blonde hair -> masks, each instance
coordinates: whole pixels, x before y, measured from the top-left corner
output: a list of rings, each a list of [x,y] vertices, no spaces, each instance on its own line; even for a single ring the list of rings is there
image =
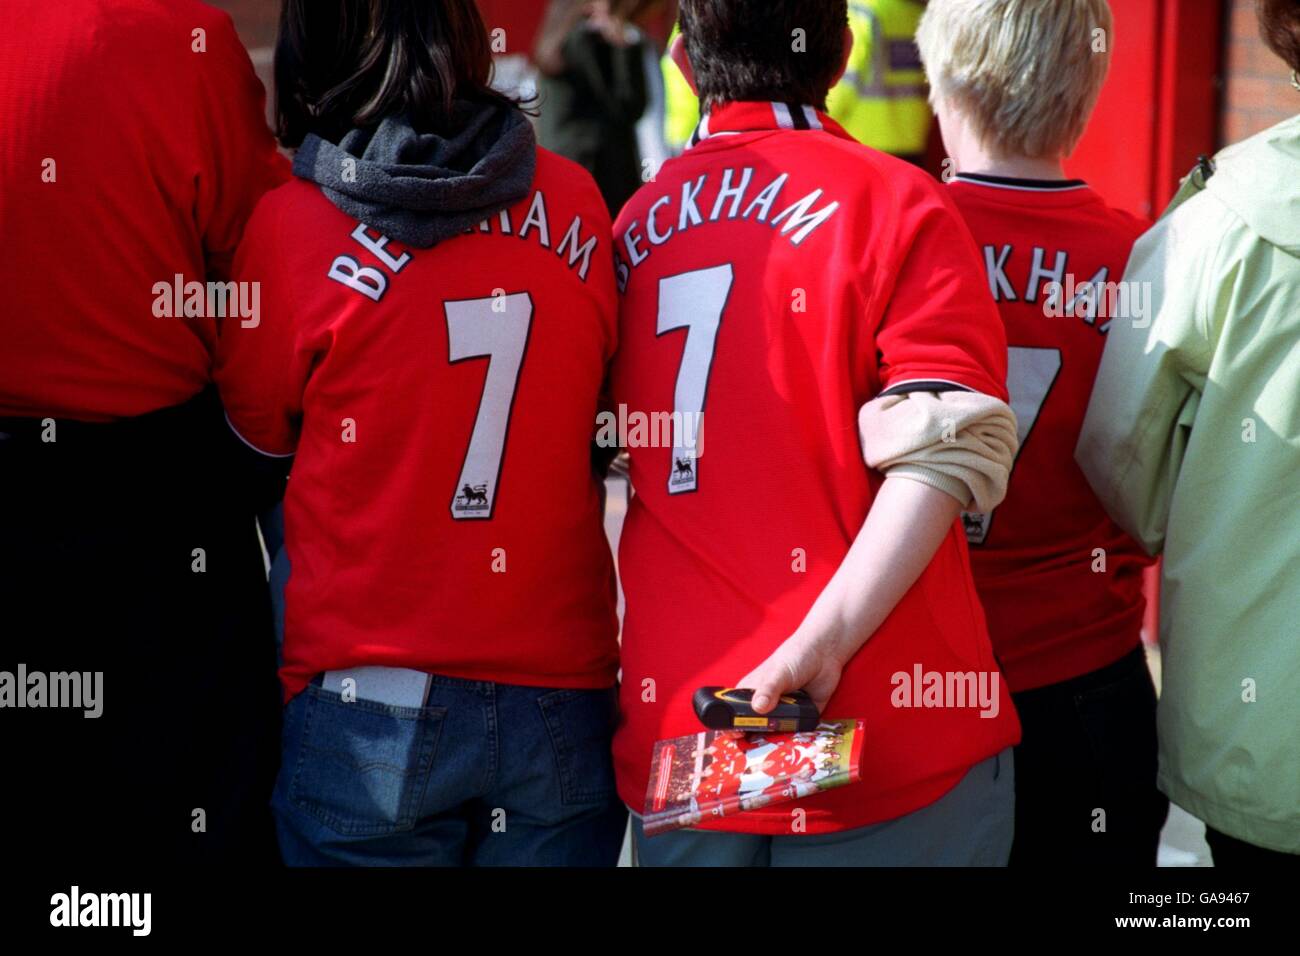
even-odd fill
[[[1109,68],[1113,21],[1107,0],[930,0],[917,32],[917,42],[930,81],[932,102],[944,101],[968,120],[985,147],[995,154],[1038,158],[1070,153],[1083,134]]]

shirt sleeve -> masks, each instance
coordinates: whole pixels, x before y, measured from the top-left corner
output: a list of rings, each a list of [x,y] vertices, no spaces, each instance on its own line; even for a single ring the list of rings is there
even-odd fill
[[[1214,351],[1214,338],[1208,318],[1207,292],[1218,247],[1233,225],[1226,209],[1215,210],[1213,198],[1203,195],[1190,200],[1157,224],[1135,244],[1124,279],[1130,287],[1150,290],[1145,315],[1113,319],[1076,451],[1076,459],[1100,501],[1116,522],[1154,555],[1163,549],[1169,510]]]
[[[214,375],[230,426],[243,442],[261,454],[273,457],[292,456],[299,436],[304,392],[312,363],[311,356],[302,345],[290,282],[291,274],[280,253],[277,238],[279,214],[269,200],[260,204],[250,220],[234,259],[233,279],[257,291],[253,317],[231,316],[220,320]]]
[[[949,391],[938,394],[920,391],[904,394],[884,395],[866,404],[859,412],[859,434],[866,464],[887,474],[912,478],[952,495],[965,507],[973,500],[979,511],[989,512],[1005,498],[1010,471],[1018,446],[1017,423],[1010,406],[998,399],[973,391]]]
[[[1006,401],[1007,347],[1004,326],[990,295],[974,241],[955,207],[938,186],[918,171],[899,194],[899,241],[892,268],[883,273],[894,278],[875,337],[876,359],[883,394],[890,395],[918,391],[970,390]]]
[[[229,278],[234,253],[247,220],[262,195],[290,177],[289,161],[279,153],[265,117],[266,102],[264,89],[228,15],[221,13],[209,25],[203,72],[200,82],[203,117],[203,152],[197,177],[196,222],[201,236],[209,279]]]

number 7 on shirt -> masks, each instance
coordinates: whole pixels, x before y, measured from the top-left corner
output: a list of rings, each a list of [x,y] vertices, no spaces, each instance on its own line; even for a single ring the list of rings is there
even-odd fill
[[[687,331],[674,391],[673,428],[673,445],[668,482],[669,495],[696,491],[704,408],[719,328],[734,279],[732,265],[724,265],[665,277],[660,280],[656,336],[682,328]]]
[[[528,292],[474,299],[444,302],[444,308],[448,331],[449,361],[453,365],[466,360],[488,358],[488,366],[474,426],[451,505],[453,520],[490,519],[494,511],[510,418],[531,325],[533,305]]]

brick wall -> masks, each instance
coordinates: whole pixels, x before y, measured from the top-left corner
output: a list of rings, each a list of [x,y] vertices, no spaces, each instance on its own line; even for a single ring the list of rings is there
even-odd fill
[[[1225,84],[1219,134],[1221,144],[1235,143],[1300,112],[1300,94],[1290,84],[1288,66],[1269,49],[1260,36],[1254,0],[1229,0],[1225,38]]]

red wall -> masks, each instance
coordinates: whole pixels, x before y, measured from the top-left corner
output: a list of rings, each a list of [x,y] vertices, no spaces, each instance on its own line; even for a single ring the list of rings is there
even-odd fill
[[[531,51],[536,30],[540,22],[547,0],[476,0],[489,33],[498,27],[505,29],[506,53],[528,55]]]
[[[1221,0],[1121,0],[1110,3],[1115,18],[1111,71],[1088,130],[1066,168],[1070,174],[1086,179],[1114,204],[1149,218],[1159,214],[1199,155],[1215,151],[1222,27]]]

